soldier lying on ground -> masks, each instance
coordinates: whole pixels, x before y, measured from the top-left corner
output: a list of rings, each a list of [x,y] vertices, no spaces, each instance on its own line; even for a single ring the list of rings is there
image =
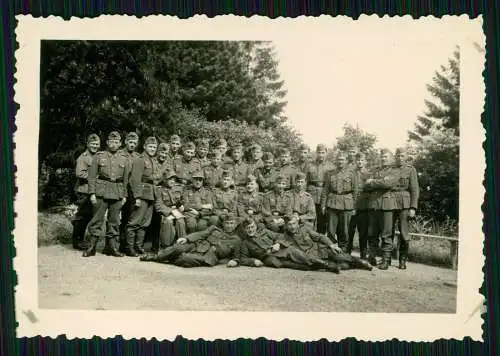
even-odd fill
[[[349,255],[336,246],[324,235],[316,232],[308,225],[304,225],[300,226],[298,218],[294,215],[289,215],[284,216],[285,224],[285,233],[282,235],[286,245],[288,242],[288,247],[292,246],[297,248],[304,252],[310,258],[321,259],[331,261],[337,263],[340,269],[344,270],[349,269],[359,269],[372,270],[372,266],[368,262],[356,257]]]
[[[273,232],[264,228],[258,229],[256,222],[249,218],[242,223],[242,227],[244,236],[240,245],[239,260],[235,259],[230,260],[227,264],[228,267],[235,267],[239,265],[256,267],[265,266],[276,268],[286,268],[300,270],[317,270],[324,269],[335,273],[339,273],[339,268],[335,263],[309,257],[301,250],[292,246],[281,239],[281,234]]]
[[[140,261],[150,261],[175,265],[185,267],[216,266],[220,260],[227,260],[232,259],[238,262],[239,258],[241,240],[235,231],[237,224],[236,216],[232,214],[226,214],[221,216],[223,229],[213,226],[201,231],[190,234],[178,239],[174,245],[162,250],[157,254],[152,254],[141,257]]]

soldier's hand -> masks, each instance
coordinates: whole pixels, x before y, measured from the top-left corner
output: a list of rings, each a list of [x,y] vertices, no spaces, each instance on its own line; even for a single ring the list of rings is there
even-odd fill
[[[187,239],[183,237],[182,237],[178,239],[177,239],[176,243],[179,244],[185,244],[187,241]]]
[[[326,213],[326,207],[321,207],[321,211],[323,215]]]
[[[413,218],[414,217],[416,213],[415,209],[411,208],[410,210],[409,208],[409,217]]]
[[[234,260],[230,260],[227,264],[227,267],[234,267],[238,266],[238,262]]]
[[[283,218],[279,218],[277,221],[278,224],[280,225],[284,225],[284,223],[285,223]]]
[[[176,218],[172,215],[169,215],[167,218],[168,220],[172,221]]]
[[[330,249],[335,253],[338,254],[342,253],[342,249],[339,247],[333,244],[331,244],[330,246],[329,244]]]
[[[126,202],[126,198],[122,198],[121,203],[122,207]]]
[[[184,206],[182,205],[177,209],[181,212],[184,212]]]
[[[274,252],[278,252],[280,249],[280,244],[278,243],[274,244],[272,247],[272,251]]]
[[[90,200],[93,206],[94,205],[97,203],[97,199],[95,194],[93,194],[90,196]]]
[[[136,207],[140,207],[141,203],[141,199],[136,199],[135,201],[135,205]]]
[[[250,215],[253,215],[253,211],[254,210],[250,209],[246,212]]]
[[[254,259],[254,265],[255,267],[259,267],[263,266],[263,262],[257,259]]]

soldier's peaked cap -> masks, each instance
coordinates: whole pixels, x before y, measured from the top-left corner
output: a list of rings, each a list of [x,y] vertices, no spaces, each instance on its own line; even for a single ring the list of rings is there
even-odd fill
[[[290,150],[288,148],[284,147],[283,147],[279,150],[279,154],[282,155],[286,154],[290,154]]]
[[[277,184],[278,183],[280,182],[284,182],[286,181],[286,177],[283,175],[278,175],[275,180]]]
[[[308,150],[309,148],[306,144],[302,144],[299,146],[299,150]]]
[[[225,213],[220,216],[221,221],[225,222],[228,221],[235,221],[237,218],[235,214],[231,213]]]
[[[146,145],[153,144],[157,145],[158,143],[157,139],[155,138],[157,137],[151,136],[149,137],[147,137],[144,143]]]
[[[183,149],[186,150],[194,150],[195,148],[195,144],[192,142],[187,142],[183,145]]]
[[[177,177],[177,176],[174,170],[170,169],[171,170],[167,170],[164,174],[164,179],[165,179],[169,180],[168,179]]]
[[[160,143],[158,146],[158,147],[157,151],[160,152],[164,152],[169,150],[169,145],[166,143]]]
[[[115,131],[111,131],[113,132],[110,132],[108,136],[108,140],[121,140],[121,136],[119,132]]]
[[[138,140],[139,138],[138,134],[134,132],[129,132],[126,136],[126,140]]]
[[[256,143],[254,143],[251,147],[252,150],[261,149],[262,149],[261,145],[260,145]]]
[[[193,173],[192,176],[193,180],[195,178],[199,178],[203,179],[204,177],[204,175],[202,171],[197,171]]]
[[[93,133],[94,134],[90,134],[87,138],[87,143],[94,142],[99,142],[100,140],[99,136],[97,134]]]
[[[232,144],[231,149],[233,150],[237,150],[237,149],[241,150],[243,147],[243,146],[240,142],[236,142]]]
[[[403,153],[407,152],[405,151],[407,150],[403,147],[397,147],[395,151],[396,154]]]
[[[318,144],[316,150],[318,151],[322,150],[326,151],[327,149],[326,145],[324,144]]]
[[[265,160],[274,159],[274,155],[270,152],[265,152],[263,155],[262,159]]]
[[[232,172],[228,170],[224,170],[223,172],[222,170],[221,176],[222,178],[227,177],[232,177]]]
[[[170,137],[170,142],[176,141],[180,141],[181,140],[179,136],[175,134],[171,136]]]
[[[247,182],[252,182],[250,181],[255,182],[257,180],[256,176],[252,174],[249,174],[247,177]]]
[[[296,180],[304,180],[306,179],[306,175],[302,172],[298,172],[295,177]]]

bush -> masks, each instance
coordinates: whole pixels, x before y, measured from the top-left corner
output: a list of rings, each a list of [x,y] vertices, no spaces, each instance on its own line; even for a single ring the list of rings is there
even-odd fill
[[[47,246],[57,244],[66,244],[71,243],[72,227],[70,220],[62,211],[52,210],[53,211],[39,212],[38,215],[38,246]]]

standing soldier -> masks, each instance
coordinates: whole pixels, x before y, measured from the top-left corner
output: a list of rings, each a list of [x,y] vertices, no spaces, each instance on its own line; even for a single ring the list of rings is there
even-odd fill
[[[348,169],[355,170],[357,169],[356,158],[356,156],[358,152],[358,150],[356,146],[352,146],[348,149],[347,158],[347,165]]]
[[[144,242],[146,230],[150,225],[152,217],[154,201],[154,188],[157,183],[158,176],[159,164],[155,156],[158,144],[155,137],[149,137],[145,140],[144,147],[144,152],[133,162],[130,180],[130,185],[133,197],[135,201],[127,226],[127,243],[126,254],[134,258],[140,254],[144,254]]]
[[[263,167],[257,170],[256,174],[257,180],[259,187],[259,191],[263,193],[269,192],[273,190],[276,179],[279,174],[278,170],[275,168],[274,161],[274,155],[270,152],[265,152],[263,156]]]
[[[366,259],[367,255],[367,250],[368,218],[368,212],[370,201],[370,194],[369,190],[365,185],[366,180],[371,176],[366,167],[366,157],[364,153],[359,152],[356,156],[356,163],[357,167],[356,174],[359,192],[355,205],[355,214],[351,219],[353,222],[354,228],[354,232],[349,231],[349,238],[348,253],[351,253],[353,246],[353,241],[355,233],[357,227],[361,259]]]
[[[299,146],[299,157],[296,165],[299,172],[301,172],[306,173],[307,171],[308,166],[310,162],[309,157],[309,149],[307,145],[303,144]]]
[[[264,165],[262,159],[263,153],[262,155],[262,150],[261,146],[257,144],[253,144],[251,147],[250,152],[250,157],[248,161],[249,173],[250,174],[255,175],[258,169],[262,168]]]
[[[211,191],[203,187],[203,181],[204,177],[202,172],[199,171],[192,174],[191,182],[191,186],[185,188],[183,192],[184,213],[186,225],[187,233],[190,233],[203,230],[207,228],[209,224],[209,220],[210,216],[213,216],[214,203],[213,196]]]
[[[416,170],[414,167],[406,163],[406,151],[402,148],[396,148],[395,164],[399,179],[396,189],[395,196],[397,209],[395,213],[400,233],[399,244],[399,269],[406,269],[406,262],[408,257],[409,239],[408,217],[414,217],[418,205],[419,195],[419,189],[418,178]],[[393,232],[395,230],[393,225]]]
[[[183,215],[184,208],[182,200],[182,187],[176,185],[176,177],[173,171],[166,171],[163,177],[164,181],[163,184],[155,187],[155,210],[160,216],[159,241],[158,245],[153,248],[154,252],[172,245],[175,241],[175,237],[179,238],[186,235],[186,227]]]
[[[311,195],[314,201],[316,212],[316,231],[323,234],[326,232],[327,220],[321,209],[321,201],[320,203],[326,173],[333,169],[333,167],[330,163],[326,161],[327,149],[325,145],[319,144],[316,149],[316,159],[308,164],[306,176],[307,186],[307,190]]]
[[[271,230],[276,232],[280,232],[283,230],[284,222],[284,216],[292,213],[292,197],[290,193],[285,190],[287,179],[281,175],[276,178],[274,190],[264,194],[263,201],[263,214],[266,227]]]
[[[218,186],[221,180],[224,169],[222,166],[222,155],[217,149],[210,154],[210,158],[211,162],[209,166],[204,167],[203,171],[204,177],[204,186],[209,189],[213,189]]]
[[[355,171],[348,169],[347,164],[346,155],[342,152],[338,154],[336,162],[337,166],[335,171],[331,171],[327,174],[328,178],[325,181],[325,186],[321,198],[321,210],[323,214],[327,213],[328,225],[328,229],[329,233],[332,238],[337,234],[338,245],[345,253],[348,249],[348,227],[355,208],[354,204],[357,194],[357,181]]]
[[[107,247],[103,253],[117,257],[124,256],[118,250],[119,229],[120,221],[120,211],[126,200],[127,194],[126,187],[128,183],[129,174],[128,157],[122,152],[118,152],[121,142],[121,138],[119,132],[113,131],[108,135],[107,146],[107,150],[96,153],[93,159],[89,172],[88,177],[90,200],[93,206],[93,217],[88,226],[89,234],[89,244],[88,249],[84,251],[83,256],[86,257],[94,256],[96,252],[96,245],[101,235],[106,213],[108,212],[107,216],[105,237]]]
[[[384,148],[381,152],[381,166],[373,172],[372,177],[365,181],[365,186],[371,191],[369,201],[369,222],[368,233],[369,255],[368,260],[372,265],[376,265],[376,258],[375,258],[379,243],[379,236],[382,240],[382,261],[378,268],[386,271],[391,263],[391,256],[393,245],[392,240],[393,218],[394,212],[397,208],[394,192],[398,183],[399,179],[398,173],[392,165],[393,161],[392,153]]]
[[[305,191],[306,183],[306,175],[302,172],[298,172],[295,177],[295,187],[290,193],[292,196],[292,209],[293,213],[297,216],[301,224],[307,224],[314,228],[315,219],[316,219],[314,199],[312,197],[309,193]]]
[[[183,150],[182,157],[177,157],[174,161],[173,168],[179,181],[181,185],[185,186],[191,179],[193,173],[201,170],[201,165],[198,160],[194,159],[195,151],[195,146],[193,142],[187,142],[183,145],[182,152]]]
[[[126,248],[127,224],[130,217],[131,212],[135,203],[133,200],[133,196],[129,184],[126,188],[128,197],[126,202],[122,208],[121,214],[120,233],[120,246],[119,251],[123,253],[125,252]],[[120,150],[120,153],[127,156],[129,171],[130,173],[132,170],[132,165],[134,160],[139,157],[139,153],[136,151],[138,144],[139,140],[139,136],[134,132],[130,132],[126,135],[125,142],[125,148]]]
[[[75,191],[77,198],[78,209],[72,222],[73,226],[72,243],[74,249],[83,250],[87,248],[84,245],[86,227],[92,218],[92,205],[89,194],[88,177],[90,167],[94,156],[100,148],[100,139],[98,135],[94,134],[90,134],[87,139],[87,149],[77,158],[75,171],[77,180],[75,187]]]
[[[241,221],[247,218],[252,218],[259,225],[262,221],[263,195],[258,190],[258,186],[256,178],[254,175],[248,175],[247,180],[246,190],[238,195],[238,200],[237,204],[238,212],[238,216]]]
[[[246,179],[249,173],[249,168],[247,164],[243,160],[243,146],[239,143],[235,143],[231,149],[232,162],[225,165],[225,169],[231,171],[233,179],[235,191],[239,192],[245,189],[246,183]]]
[[[171,160],[173,161],[178,158],[182,156],[180,152],[181,146],[181,138],[177,135],[175,134],[170,137],[169,142]]]
[[[210,165],[210,161],[208,157],[207,156],[209,152],[209,140],[205,138],[204,138],[197,140],[196,147],[196,158],[200,163],[202,169],[209,165]]]
[[[278,171],[280,176],[283,176],[285,179],[285,189],[288,190],[292,189],[294,185],[294,179],[295,175],[298,171],[296,167],[291,163],[291,158],[290,151],[286,148],[282,148],[280,151],[280,155],[279,160],[280,165]]]

